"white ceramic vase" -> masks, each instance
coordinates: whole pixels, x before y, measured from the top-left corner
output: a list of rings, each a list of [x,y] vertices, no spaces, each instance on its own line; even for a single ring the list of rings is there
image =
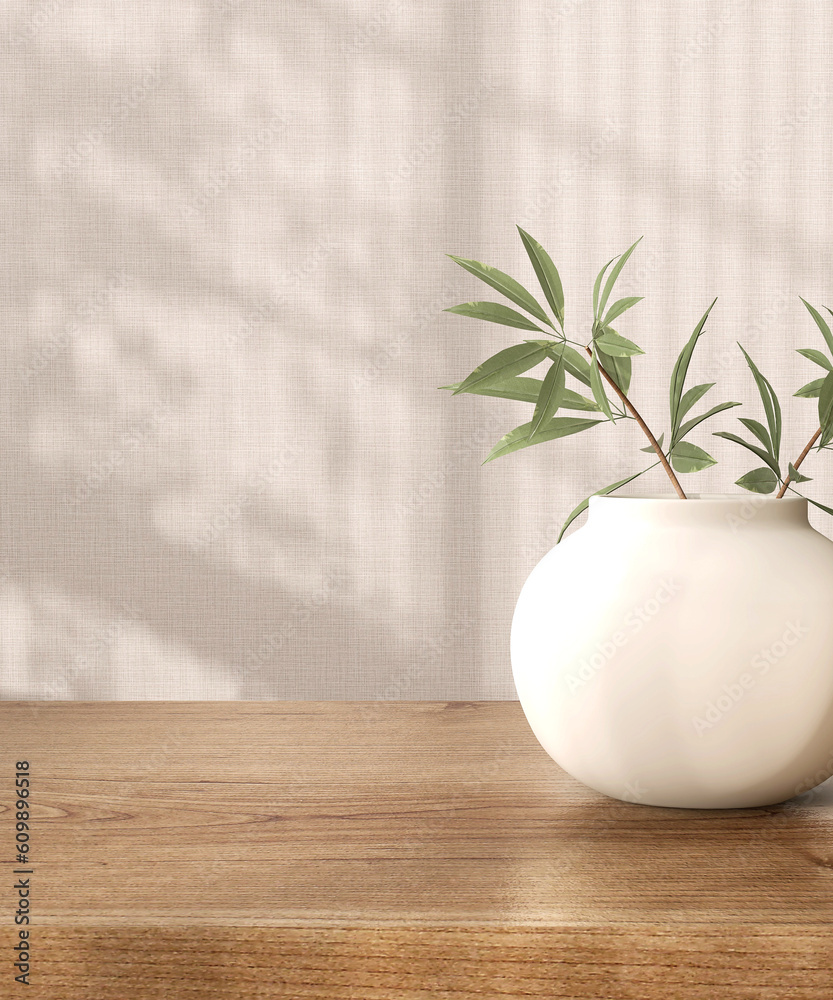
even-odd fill
[[[809,790],[833,774],[833,544],[809,525],[805,499],[723,496],[630,498],[617,496],[591,498],[587,523],[544,556],[523,586],[512,623],[511,656],[516,689],[529,724],[543,747],[562,768],[583,783],[613,798],[654,805],[699,808],[737,808],[773,804]]]

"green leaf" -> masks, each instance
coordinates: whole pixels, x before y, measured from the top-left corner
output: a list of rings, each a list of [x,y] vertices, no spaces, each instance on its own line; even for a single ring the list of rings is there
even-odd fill
[[[516,304],[520,306],[541,321],[552,327],[552,323],[538,302],[522,285],[500,270],[473,260],[469,260],[448,254],[450,258],[479,279],[499,291]]]
[[[820,393],[822,385],[824,384],[825,378],[820,378],[806,384],[793,395],[802,398],[817,398]]]
[[[472,387],[463,391],[467,393],[532,403],[537,402],[543,382],[539,379],[521,376],[510,378],[492,385]],[[564,388],[560,409],[584,411],[598,411],[599,407],[594,401],[569,389]],[[457,383],[439,387],[440,389],[454,391],[459,389],[462,383]]]
[[[493,449],[482,464],[487,463],[510,453],[536,444],[579,433],[605,421],[571,417],[554,417],[534,438],[530,439],[529,432],[531,423],[526,423],[514,429],[506,434]]]
[[[605,285],[604,290],[598,304],[598,311],[600,315],[604,310],[614,285],[625,264],[642,238],[642,236],[636,241],[622,254],[608,276]]]
[[[640,451],[648,453],[656,454],[655,450],[652,445],[647,446],[649,447],[641,448]],[[658,437],[657,442],[661,449],[663,444],[664,434],[665,433],[661,433],[659,439]]]
[[[682,425],[677,436],[678,440],[682,441],[690,432],[702,422],[719,413],[730,408],[741,405],[739,402],[727,402],[718,405],[698,416],[691,419]]]
[[[613,320],[643,299],[645,297],[639,296],[633,296],[620,299],[611,306],[603,320],[601,321],[603,326],[607,326]]]
[[[518,375],[540,363],[547,355],[546,349],[540,345],[525,343],[507,348],[492,356],[474,370],[459,386],[455,393],[470,391],[470,387],[474,385],[484,386],[496,384],[514,375]]]
[[[631,341],[619,335],[616,331],[609,327],[603,327],[599,336],[595,338],[596,344],[599,347],[607,354],[611,356],[622,357],[644,354],[644,351]]]
[[[680,442],[671,450],[671,463],[675,471],[683,474],[697,472],[716,464],[716,460],[702,449],[688,442]]]
[[[655,467],[660,463],[656,462],[649,467],[626,478],[597,491],[589,497],[585,499],[571,511],[561,528],[556,544],[560,543],[567,529],[578,516],[586,510],[589,505],[589,501],[592,496],[605,496],[628,484]]]
[[[825,378],[820,392],[818,406],[821,434],[819,441],[819,448],[825,447],[833,438],[833,372]]]
[[[467,393],[521,401],[535,403],[538,397],[542,383],[541,379],[536,379],[529,377],[513,377],[492,385],[480,386],[474,386],[468,389],[462,390]],[[459,390],[463,382],[450,385],[438,388],[455,391]]]
[[[741,344],[738,344],[751,370],[761,397],[766,416],[772,443],[772,454],[777,461],[780,454],[781,428],[782,421],[780,405],[772,385],[761,373]]]
[[[754,454],[768,465],[776,474],[780,479],[780,469],[778,464],[768,452],[755,445],[748,442],[736,435],[725,431],[719,431],[712,434],[738,444]]]
[[[678,413],[678,418],[680,422],[685,415],[716,383],[708,383],[693,387],[685,392],[679,404]]]
[[[789,462],[788,471],[791,482],[798,483],[812,481],[811,477],[806,477],[796,470],[793,464]]]
[[[612,413],[599,370],[599,363],[596,355],[594,355],[591,364],[591,368],[590,383],[594,398],[600,409],[608,419],[613,420]]]
[[[561,407],[563,409],[586,411],[599,411],[599,407],[596,402],[573,391],[565,388],[563,392]]]
[[[445,309],[444,311],[520,329],[545,332],[520,313],[502,304],[483,301],[466,303]]]
[[[588,387],[590,386],[590,363],[576,350],[568,345],[564,345],[563,350],[566,370],[574,377]]]
[[[761,442],[768,453],[774,456],[771,438],[766,428],[758,421],[751,418],[739,417],[739,421]]]
[[[833,509],[830,508],[808,497],[804,497],[804,499],[807,499],[809,503],[821,510],[829,514],[829,515],[833,515]],[[796,495],[801,496],[801,493]]]
[[[597,276],[595,280],[593,292],[593,306],[594,316],[598,321],[599,315],[599,295],[602,281],[607,268],[618,258],[614,257],[604,266]]]
[[[630,357],[616,357],[610,356],[597,348],[597,353],[600,365],[611,377],[623,393],[627,394],[630,384],[632,373],[632,363]]]
[[[682,350],[675,364],[672,374],[670,389],[670,411],[672,436],[678,432],[681,419],[680,408],[683,389],[693,351],[701,334],[709,314],[717,299],[715,298],[698,323],[691,337]]]
[[[532,439],[554,416],[560,405],[565,385],[565,374],[563,356],[559,351],[547,372],[543,382],[530,425],[529,438]]]
[[[766,467],[762,467],[749,472],[736,481],[736,484],[749,491],[759,494],[769,494],[775,491],[778,484],[778,478],[770,468]]]
[[[815,349],[808,348],[806,349],[797,349],[797,353],[812,361],[816,364],[829,371],[833,371],[833,365],[829,359],[821,352]]]
[[[819,329],[825,341],[829,351],[833,356],[833,333],[825,320],[817,310],[804,299],[800,297]]]
[[[518,230],[527,253],[531,261],[539,282],[548,302],[559,322],[563,326],[564,316],[564,296],[561,280],[555,265],[543,247],[519,226]]]

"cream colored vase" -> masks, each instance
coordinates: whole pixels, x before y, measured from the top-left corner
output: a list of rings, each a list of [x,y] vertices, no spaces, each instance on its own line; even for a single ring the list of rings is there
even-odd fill
[[[833,774],[833,543],[809,526],[806,500],[729,496],[689,498],[592,497],[587,524],[552,549],[533,570],[520,593],[512,625],[511,656],[516,689],[530,726],[545,750],[564,770],[588,786],[614,798],[653,805],[698,808],[736,808],[773,804],[805,792]]]

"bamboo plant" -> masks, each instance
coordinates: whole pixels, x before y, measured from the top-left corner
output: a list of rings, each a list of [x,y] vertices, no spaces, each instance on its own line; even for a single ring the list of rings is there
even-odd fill
[[[522,228],[517,228],[550,312],[520,283],[495,267],[448,254],[455,262],[524,311],[493,301],[474,301],[451,307],[445,311],[544,336],[526,339],[491,356],[459,383],[441,387],[456,394],[469,393],[534,403],[531,420],[505,434],[488,455],[483,464],[524,448],[589,430],[600,424],[633,419],[647,438],[648,446],[641,450],[656,455],[655,463],[593,493],[607,496],[660,465],[681,500],[687,497],[677,475],[691,474],[716,464],[714,457],[687,439],[702,422],[740,403],[725,401],[696,416],[685,418],[715,383],[702,384],[684,389],[690,362],[715,301],[707,308],[678,357],[671,376],[669,433],[655,437],[631,399],[632,359],[645,353],[634,341],[621,335],[611,324],[643,299],[639,296],[627,296],[609,303],[617,280],[640,240],[612,259],[600,271],[593,286],[593,323],[587,343],[567,335],[564,294],[560,275],[546,250]],[[571,512],[561,529],[559,541],[568,527],[589,506],[589,496]],[[524,373],[543,362],[548,365],[544,379],[524,377]],[[592,412],[593,418],[558,415],[560,411]],[[575,388],[568,387],[567,375],[579,385]],[[589,388],[592,399],[580,391]]]
[[[771,494],[777,490],[776,498],[783,498],[788,491],[803,497],[795,488],[796,484],[810,482],[811,478],[798,471],[812,451],[828,449],[833,439],[833,333],[821,313],[805,299],[801,299],[822,335],[828,354],[814,348],[800,348],[797,352],[823,369],[825,374],[801,387],[794,395],[799,398],[818,399],[819,425],[795,461],[788,463],[786,476],[782,471],[780,452],[782,413],[777,396],[771,384],[759,370],[746,351],[739,345],[753,376],[762,401],[767,426],[753,419],[740,417],[740,421],[756,440],[755,444],[729,432],[720,431],[715,434],[740,445],[764,462],[764,466],[752,470],[737,480],[737,484],[750,491],[761,494]],[[813,505],[829,514],[833,514],[832,509],[809,497],[804,497]],[[833,314],[829,307],[825,307],[828,313]]]

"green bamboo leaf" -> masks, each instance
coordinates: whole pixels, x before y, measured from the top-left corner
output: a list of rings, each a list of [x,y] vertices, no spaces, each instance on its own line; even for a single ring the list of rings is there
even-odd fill
[[[630,384],[632,373],[632,363],[630,357],[614,357],[597,348],[597,353],[600,365],[611,377],[623,393],[627,394]]]
[[[590,411],[599,412],[599,405],[593,400],[579,394],[569,389],[565,388],[562,395],[561,409],[575,410],[580,411]]]
[[[532,331],[545,332],[520,313],[502,304],[483,301],[465,303],[443,310],[448,312],[507,326]]]
[[[818,447],[823,448],[833,439],[833,372],[825,378],[820,392],[818,406],[821,434]]]
[[[643,452],[655,454],[655,450],[651,444],[647,447],[639,449]],[[657,440],[657,442],[661,449],[663,444],[664,434],[662,432]]]
[[[726,439],[743,447],[755,455],[769,466],[776,474],[780,479],[780,470],[779,465],[768,452],[755,445],[748,442],[736,435],[725,431],[713,432],[713,435]]]
[[[680,401],[678,409],[678,419],[681,421],[685,415],[716,383],[708,383],[699,385],[691,388],[684,393]]]
[[[677,434],[681,420],[680,409],[683,390],[692,355],[704,327],[709,314],[717,299],[715,298],[698,323],[691,337],[682,350],[675,364],[672,374],[670,389],[670,411],[672,436]]]
[[[512,301],[549,326],[554,326],[538,302],[522,285],[505,273],[495,268],[477,261],[469,260],[448,254],[450,258],[479,279],[499,291]]]
[[[614,285],[625,264],[642,238],[640,236],[619,258],[607,278],[604,289],[598,304],[598,314],[603,313],[608,300]]]
[[[528,377],[513,377],[491,385],[481,386],[474,386],[463,391],[467,393],[515,400],[532,403],[536,403],[543,380]],[[459,382],[451,385],[439,387],[439,388],[454,391],[459,390],[463,383]]]
[[[789,462],[788,471],[791,482],[796,483],[813,481],[811,477],[807,477],[797,471],[792,463]]]
[[[614,257],[604,266],[597,276],[595,280],[593,292],[593,305],[594,317],[598,320],[600,311],[598,306],[601,284],[607,268],[618,258]]]
[[[555,417],[531,440],[529,436],[530,423],[526,423],[514,429],[506,434],[493,449],[482,464],[485,464],[505,455],[530,446],[579,433],[605,421],[571,417]]]
[[[793,395],[802,398],[817,398],[820,393],[822,385],[824,384],[825,378],[820,378],[806,384]]]
[[[619,335],[616,331],[609,327],[603,327],[599,335],[595,339],[597,347],[601,348],[608,356],[625,357],[646,353],[631,341]]]
[[[833,333],[825,320],[817,310],[804,299],[800,296],[801,300],[809,312],[821,333],[832,356],[833,354]]]
[[[671,452],[671,463],[675,471],[685,474],[700,471],[713,465],[717,464],[715,459],[698,446],[683,441],[675,445]]]
[[[643,300],[643,296],[633,296],[620,299],[611,306],[604,318],[601,322],[603,326],[608,326],[611,321],[639,302]]]
[[[576,350],[568,345],[564,345],[563,350],[566,370],[574,377],[588,387],[590,386],[590,362]]]
[[[564,296],[561,280],[557,270],[549,255],[540,244],[519,226],[518,230],[539,282],[548,302],[559,322],[563,326],[564,316]]]
[[[821,510],[829,514],[829,515],[833,515],[833,509],[830,508],[808,497],[804,497],[804,499],[807,499],[809,503]],[[803,496],[801,494],[797,494],[797,491],[793,491],[799,496]]]
[[[514,375],[518,375],[540,363],[547,355],[546,349],[536,344],[524,343],[507,348],[492,356],[474,370],[460,385],[455,394],[467,391],[474,385],[484,386],[498,383]]]
[[[736,484],[749,491],[759,494],[771,494],[776,488],[778,484],[778,478],[770,468],[763,467],[749,472],[736,481]]]
[[[590,383],[594,398],[600,409],[610,421],[613,419],[612,413],[599,370],[599,363],[596,355],[594,355],[591,364],[591,368]]]
[[[768,453],[774,457],[772,442],[768,431],[760,422],[751,418],[740,417],[739,420],[762,444]]]
[[[769,381],[763,376],[742,345],[738,344],[750,368],[759,391],[764,408],[772,444],[772,455],[777,461],[780,455],[781,427],[782,423],[781,408],[774,390]]]
[[[520,401],[534,404],[538,399],[543,382],[539,379],[521,376],[486,386],[475,386],[462,391],[472,394]],[[560,409],[598,412],[599,408],[595,401],[566,388],[564,388]],[[462,383],[458,383],[439,387],[440,389],[454,391],[459,389]]]
[[[681,441],[696,427],[702,422],[719,413],[730,408],[741,405],[739,402],[727,402],[718,405],[698,416],[691,419],[682,425],[678,433],[678,440]]]
[[[804,349],[797,349],[797,353],[812,361],[828,371],[833,371],[833,363],[821,352],[815,349],[809,348]]]
[[[546,373],[530,424],[529,438],[533,439],[554,416],[560,405],[565,385],[565,375],[563,355],[558,351],[552,364]]]
[[[656,462],[649,467],[626,478],[597,491],[589,497],[586,498],[572,510],[563,524],[556,544],[560,543],[567,529],[578,516],[586,510],[589,505],[589,501],[592,496],[605,496],[628,484],[652,469],[660,463]]]

